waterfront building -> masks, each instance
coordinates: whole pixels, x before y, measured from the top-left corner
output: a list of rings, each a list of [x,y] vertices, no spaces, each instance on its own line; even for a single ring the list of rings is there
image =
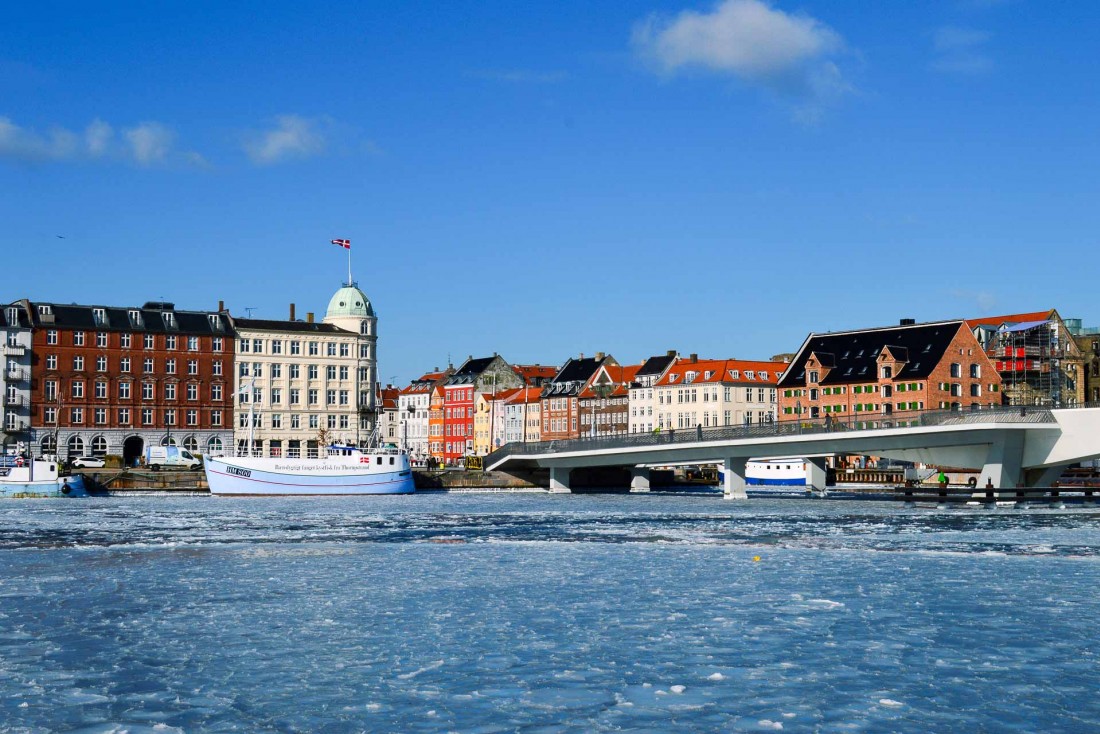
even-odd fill
[[[504,402],[505,416],[505,443],[520,442],[537,442],[541,440],[541,405],[540,396],[542,391],[542,387],[527,387],[517,391]]]
[[[1080,319],[1066,319],[1066,324],[1070,331],[1082,359],[1082,364],[1081,368],[1084,396],[1083,402],[1100,403],[1100,328],[1092,327],[1082,327]]]
[[[628,388],[628,406],[629,410],[628,429],[630,433],[652,432],[656,426],[654,388],[655,384],[677,360],[676,350],[670,350],[664,355],[650,357],[641,364]]]
[[[369,435],[361,431],[358,421],[357,397],[359,390],[356,371],[359,335],[331,324],[315,322],[311,312],[306,321],[294,320],[289,320],[232,318],[237,344],[235,365],[237,410],[234,438],[238,452],[246,449],[249,432],[249,414],[252,407],[252,453],[262,456],[288,457],[315,456],[320,445],[334,442],[356,444],[366,441]]]
[[[445,403],[444,380],[432,385],[429,401],[429,457],[439,462],[443,462],[446,443],[444,434],[445,414]]]
[[[401,445],[408,453],[412,461],[424,461],[430,455],[429,446],[429,413],[432,389],[453,373],[453,367],[443,371],[436,369],[414,380],[400,392],[398,399],[398,419],[400,426]]]
[[[470,357],[443,382],[444,396],[444,441],[443,460],[450,464],[458,464],[465,455],[474,453],[474,436],[475,396],[480,393],[495,393],[503,389],[523,387],[523,380],[499,354],[491,357],[477,358]]]
[[[830,418],[841,423],[867,417],[933,409],[978,409],[1001,404],[1001,376],[966,322],[961,320],[916,324],[906,320],[898,326],[809,335],[789,365],[777,367],[785,370],[778,384],[780,420]]]
[[[600,366],[594,376],[578,395],[581,436],[599,437],[626,434],[629,429],[629,407],[628,388],[643,365],[635,365],[623,366],[605,363]]]
[[[336,291],[330,300],[323,322],[358,335],[358,346],[355,352],[357,381],[359,386],[358,405],[360,435],[370,436],[375,425],[378,411],[376,386],[380,383],[377,370],[377,317],[369,299],[355,281],[349,281]]]
[[[194,452],[220,454],[230,446],[234,422],[233,379],[235,345],[228,313],[221,308],[215,312],[177,310],[171,302],[148,302],[139,308],[22,301],[33,328],[32,384],[30,418],[39,453],[75,457],[85,454],[121,456],[128,465],[134,463],[148,445],[180,445]]]
[[[379,409],[378,435],[380,443],[396,446],[400,445],[401,437],[399,432],[400,424],[398,416],[398,397],[401,390],[391,385],[383,387],[379,386],[377,390],[376,403]]]
[[[474,439],[473,453],[478,456],[484,456],[503,445],[505,441],[505,405],[507,400],[524,388],[512,388],[494,393],[479,393],[475,394]]]
[[[1046,311],[967,319],[967,325],[992,361],[1003,382],[1003,399],[1009,405],[1037,405],[1070,406],[1086,402],[1085,357],[1064,321],[1054,308]]]
[[[589,383],[603,364],[619,364],[612,357],[600,352],[593,357],[585,358],[582,353],[578,359],[570,358],[559,370],[553,379],[544,385],[540,394],[542,423],[541,430],[541,441],[575,438],[580,436],[579,413],[579,394]]]
[[[654,383],[656,422],[654,430],[660,431],[771,423],[776,419],[777,406],[776,387],[785,364],[776,362],[728,359],[700,359],[694,353],[686,359],[679,359]]]
[[[22,445],[26,448],[31,448],[31,433],[32,335],[30,315],[23,304],[18,302],[4,306],[0,316],[0,345],[3,361],[0,377],[0,395],[2,399],[0,406],[0,428],[3,432],[3,453]]]
[[[512,365],[513,369],[521,378],[526,386],[531,387],[540,387],[551,380],[557,373],[558,369],[556,366],[546,365],[535,364],[531,365]]]

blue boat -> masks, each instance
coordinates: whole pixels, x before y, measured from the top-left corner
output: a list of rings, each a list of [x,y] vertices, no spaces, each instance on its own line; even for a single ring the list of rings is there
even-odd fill
[[[83,477],[79,475],[61,476],[59,462],[36,459],[32,462],[21,457],[0,456],[0,498],[89,497]]]

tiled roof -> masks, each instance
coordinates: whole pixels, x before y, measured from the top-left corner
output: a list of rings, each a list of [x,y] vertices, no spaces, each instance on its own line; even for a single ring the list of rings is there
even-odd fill
[[[604,362],[612,358],[608,357],[600,359],[588,358],[569,359],[562,367],[552,381],[546,384],[542,389],[542,398],[575,397],[584,385]]]
[[[542,388],[522,388],[518,390],[506,400],[506,404],[524,404],[539,403]]]
[[[909,359],[899,370],[896,377],[918,379],[928,377],[943,357],[948,345],[965,325],[962,320],[810,335],[780,380],[779,387],[805,385],[805,363],[812,353],[834,365],[819,383],[823,385],[848,384],[877,380],[877,357],[884,348],[888,348],[895,359]]]
[[[655,385],[659,386],[670,386],[708,384],[769,385],[777,385],[781,372],[789,366],[785,363],[780,362],[745,360],[701,360],[693,361],[680,359]]]
[[[526,381],[537,378],[546,379],[551,379],[557,374],[558,368],[553,366],[545,365],[512,365],[513,370]]]
[[[1007,315],[984,317],[973,319],[966,319],[967,328],[973,329],[979,326],[987,326],[998,327],[1004,324],[1014,324],[1028,322],[1045,321],[1049,319],[1056,313],[1055,308],[1044,311],[1028,313]]]

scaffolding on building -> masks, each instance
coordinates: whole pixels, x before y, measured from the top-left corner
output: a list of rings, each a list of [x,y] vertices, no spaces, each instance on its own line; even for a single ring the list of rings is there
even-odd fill
[[[1063,368],[1070,339],[1068,334],[1062,334],[1059,322],[1045,320],[1001,325],[991,337],[992,347],[988,353],[1002,379],[1002,388],[1006,404],[1012,405],[1037,405],[1062,408],[1064,393],[1071,397],[1069,402],[1075,402],[1073,386],[1065,384],[1068,378]]]

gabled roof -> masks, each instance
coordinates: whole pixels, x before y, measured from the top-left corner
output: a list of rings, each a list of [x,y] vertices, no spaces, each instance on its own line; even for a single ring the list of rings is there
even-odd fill
[[[608,361],[614,362],[612,357],[604,357],[599,359],[593,358],[570,358],[560,369],[554,379],[542,388],[542,398],[565,397],[575,397],[580,391],[586,382],[594,375],[601,365]]]
[[[636,377],[655,376],[661,375],[677,358],[675,354],[667,355],[654,356],[647,359],[639,368],[636,373]]]
[[[642,365],[634,365],[622,366],[616,364],[602,366],[579,394],[580,398],[627,396],[627,386],[635,377]],[[610,379],[610,383],[613,387],[612,391],[602,396],[594,389],[594,385],[600,380],[599,371],[604,371]]]
[[[831,354],[835,364],[820,381],[821,386],[877,381],[877,359],[883,348],[889,347],[891,353],[897,360],[907,359],[894,378],[927,378],[942,359],[949,344],[966,324],[962,320],[949,321],[878,328],[821,334],[810,334],[780,380],[779,387],[804,386],[806,378],[806,362],[811,354]]]
[[[539,403],[542,388],[532,387],[527,388],[521,388],[515,391],[516,392],[504,401],[507,405]]]
[[[495,355],[490,357],[478,358],[469,358],[450,376],[446,379],[445,384],[449,386],[458,385],[466,385],[473,384],[482,373],[491,366],[494,361],[499,357]]]
[[[552,379],[556,374],[559,368],[547,365],[512,365],[513,370],[526,382],[529,383],[535,379],[547,380]]]

